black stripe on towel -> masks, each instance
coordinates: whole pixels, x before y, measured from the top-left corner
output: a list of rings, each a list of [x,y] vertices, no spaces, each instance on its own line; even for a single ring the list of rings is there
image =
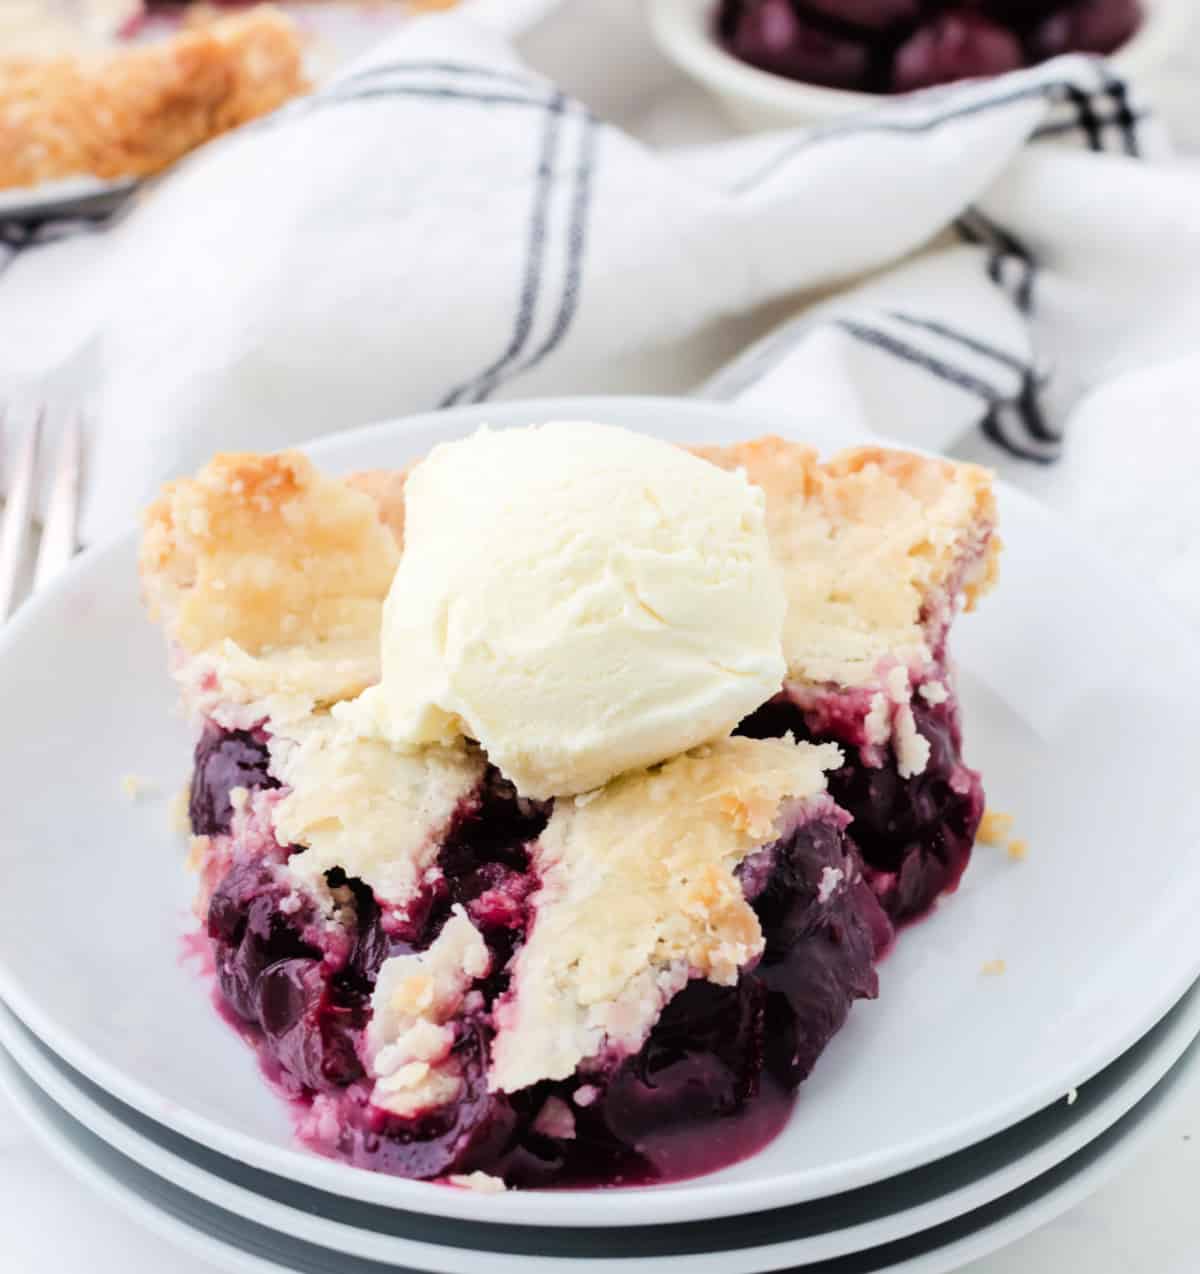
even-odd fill
[[[1145,117],[1144,113],[1135,112],[1129,100],[1127,85],[1113,74],[1102,63],[1101,70],[1107,94],[1112,100],[1114,111],[1113,123],[1120,131],[1124,152],[1132,158],[1141,158],[1139,127],[1141,120]]]
[[[987,438],[1016,458],[1047,465],[1057,458],[1057,437],[1050,432],[1042,415],[1037,395],[1038,383],[1032,375],[1022,378],[1021,389],[1015,397],[978,376],[886,332],[855,320],[840,319],[836,325],[855,338],[881,351],[928,372],[941,380],[977,397],[986,409],[979,425]],[[1026,443],[1021,434],[1027,435],[1032,442],[1045,441],[1052,445],[1040,448]]]
[[[327,107],[356,102],[404,97],[465,102],[488,106],[509,105],[542,110],[553,109],[553,99],[548,102],[544,96],[536,97],[501,91],[470,91],[438,85],[382,85],[357,88],[344,94],[330,91],[298,104],[302,109],[285,118],[293,118]]]
[[[1011,401],[1018,409],[1026,433],[1039,442],[1056,445],[1061,444],[1061,434],[1050,426],[1041,407],[1041,393],[1048,379],[1047,373],[1022,359],[968,334],[952,328],[940,322],[893,311],[888,314],[892,319],[932,333],[992,360],[1018,373],[1021,378],[1021,389],[1017,398]]]
[[[1084,135],[1088,149],[1097,152],[1104,151],[1102,124],[1095,110],[1093,95],[1071,85],[1067,91],[1068,98],[1074,105],[1077,115],[1077,123]]]
[[[335,81],[327,90],[335,92],[349,85],[366,82],[396,74],[405,75],[413,73],[434,73],[457,77],[468,77],[522,85],[535,89],[539,87],[539,80],[528,73],[506,71],[491,67],[444,60],[405,60],[374,65]]]
[[[920,135],[938,130],[947,125],[982,113],[1042,97],[1048,101],[1083,98],[1088,101],[1090,110],[1091,97],[1069,80],[1030,85],[961,104],[941,113],[919,119],[889,118],[883,114],[815,130],[785,146],[780,152],[753,174],[732,188],[734,193],[747,193],[771,178],[796,156],[818,145],[831,141],[874,134]]]
[[[1011,435],[1027,429],[1028,423],[1018,403],[1002,403],[989,410],[980,423],[981,431],[989,440],[1014,457],[1037,464],[1046,465],[1054,463],[1060,454],[1058,449],[1039,451],[1018,441]],[[1012,421],[1012,429],[1005,428]]]
[[[1140,142],[1137,135],[1137,129],[1143,121],[1152,118],[1151,113],[1146,111],[1135,111],[1126,105],[1127,116],[1120,112],[1114,115],[1104,117],[1099,120],[1102,129],[1118,128],[1122,130],[1129,130],[1125,143],[1127,153],[1140,158]],[[1077,120],[1064,120],[1045,124],[1034,131],[1030,136],[1036,140],[1043,140],[1076,132],[1081,128]],[[1120,91],[1124,92],[1123,85]]]
[[[976,396],[989,405],[1006,399],[1004,392],[976,375],[935,356],[882,330],[852,319],[837,319],[835,325],[860,341],[927,371],[940,379]]]
[[[1036,262],[1031,251],[1012,233],[986,217],[975,208],[970,208],[954,225],[963,241],[988,249],[987,270],[992,281],[1008,292],[1022,314],[1031,315],[1034,305],[1034,288],[1037,272]],[[1011,269],[1010,262],[1017,263]]]
[[[932,333],[990,359],[1023,375],[1029,375],[1033,370],[1026,361],[966,333],[961,332],[941,322],[898,311],[889,311],[887,316],[901,323]]]
[[[462,401],[476,401],[490,392],[490,388],[521,355],[530,336],[540,296],[544,264],[548,210],[554,181],[554,169],[565,105],[565,95],[557,93],[547,109],[528,228],[526,258],[515,321],[508,343],[499,358],[475,376],[449,392],[439,405],[446,407]]]
[[[591,203],[598,125],[594,117],[584,119],[578,160],[572,174],[573,186],[566,240],[566,265],[558,309],[548,334],[539,346],[516,367],[499,376],[472,400],[483,401],[501,384],[535,367],[559,346],[569,330],[579,306]]]

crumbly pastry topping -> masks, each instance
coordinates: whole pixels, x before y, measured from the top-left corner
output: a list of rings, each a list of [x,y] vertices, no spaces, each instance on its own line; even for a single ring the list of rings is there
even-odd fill
[[[980,843],[991,846],[1000,846],[1006,843],[1015,825],[1015,815],[995,810],[989,808],[985,812],[980,822],[976,837]]]
[[[424,952],[391,957],[382,964],[372,997],[372,1015],[365,1038],[369,1064],[375,1080],[371,1102],[401,1117],[444,1104],[458,1095],[462,1074],[451,1052],[455,1037],[452,1020],[457,1016],[474,981],[490,972],[490,956],[487,946],[461,906],[457,906],[434,943]]]
[[[490,1087],[512,1092],[543,1079],[562,1079],[606,1048],[629,1052],[639,1047],[667,1001],[693,976],[732,985],[741,967],[763,951],[760,925],[734,873],[746,856],[779,838],[800,815],[800,804],[825,792],[825,771],[842,763],[837,746],[732,738],[676,758],[659,767],[617,779],[595,795],[558,802],[533,854],[542,882],[531,932],[516,960],[511,997],[497,1008]]]
[[[919,687],[919,692],[923,700],[931,706],[937,706],[946,702],[950,697],[950,692],[944,682],[933,679],[922,683]]]
[[[156,786],[152,781],[136,773],[126,773],[120,780],[121,790],[128,801],[137,802],[144,796],[152,794],[156,791]]]
[[[818,890],[818,902],[823,904],[828,902],[833,897],[845,878],[845,873],[841,868],[827,867],[823,868]]]
[[[392,533],[398,547],[403,548],[406,510],[405,489],[411,469],[362,471],[348,475],[345,480],[347,485],[369,497],[376,506],[378,517]]]
[[[141,564],[152,614],[165,616],[172,637],[191,652],[204,651],[230,639],[251,655],[357,637],[377,640],[381,600],[390,585],[400,553],[393,535],[381,524],[375,503],[340,480],[322,477],[304,455],[292,452],[275,455],[220,454],[193,479],[169,483],[147,512]]]
[[[484,1194],[496,1194],[505,1192],[507,1187],[502,1179],[487,1173],[478,1170],[468,1174],[451,1174],[447,1179],[450,1184]]]
[[[307,848],[288,859],[287,870],[299,884],[318,891],[325,872],[337,867],[369,884],[382,906],[401,912],[423,889],[447,827],[460,805],[480,786],[485,766],[480,752],[463,747],[430,747],[417,752],[400,752],[379,741],[362,739],[325,714],[293,725],[271,741],[272,770],[286,787],[273,812],[275,835],[281,845],[298,844]]]
[[[574,1113],[571,1108],[562,1098],[552,1095],[546,1099],[534,1120],[533,1129],[544,1136],[561,1140],[574,1140],[577,1134],[577,1126]]]
[[[148,512],[141,567],[151,608],[166,614],[170,633],[190,653],[206,652],[204,666],[233,703],[256,703],[277,689],[300,707],[352,697],[377,678],[381,612],[403,539],[405,471],[371,471],[342,481],[322,477],[297,453],[220,456],[193,480],[170,484]],[[929,624],[944,621],[959,591],[969,609],[995,580],[999,546],[989,474],[981,468],[876,448],[851,450],[822,465],[813,450],[776,437],[697,452],[726,468],[741,468],[766,492],[768,533],[789,596],[784,642],[792,688],[828,684],[869,687],[880,683],[880,660],[921,669],[931,660]],[[880,744],[900,730],[885,699],[873,704]],[[940,682],[922,682],[920,691],[931,704],[945,688]],[[921,758],[910,750],[907,766],[918,773]]]
[[[274,109],[306,89],[299,34],[289,18],[266,6],[187,30],[163,42],[86,56],[0,57],[0,188],[32,185],[56,179],[86,175],[109,179],[155,174],[205,141]]]
[[[701,456],[726,468],[741,468],[767,495],[768,534],[789,595],[783,645],[791,682],[861,686],[875,683],[880,660],[890,656],[920,668],[931,656],[925,621],[951,599],[944,594],[961,590],[969,610],[995,580],[999,543],[991,533],[996,517],[989,473],[982,468],[879,448],[851,449],[821,464],[815,451],[773,436],[745,443],[696,449]]]
[[[186,703],[193,711],[213,719],[228,729],[246,729],[269,717],[276,727],[305,719],[314,711],[355,696],[379,679],[379,645],[368,638],[356,638],[284,648],[253,656],[228,638],[213,649],[180,661],[176,674]]]
[[[190,783],[186,783],[181,785],[167,803],[167,814],[168,826],[172,834],[178,838],[191,838],[191,824],[189,815]]]
[[[203,656],[185,671],[195,700],[207,683],[218,696],[236,703],[256,701],[277,693],[323,704],[355,694],[377,677],[380,612],[399,558],[398,544],[371,496],[341,480],[322,477],[299,452],[274,455],[226,454],[217,457],[193,479],[169,483],[147,512],[140,561],[144,588],[153,618],[161,618],[184,660]]]

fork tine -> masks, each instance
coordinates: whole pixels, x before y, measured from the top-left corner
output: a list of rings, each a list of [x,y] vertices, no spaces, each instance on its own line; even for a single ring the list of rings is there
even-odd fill
[[[20,448],[11,477],[6,505],[0,529],[0,623],[7,619],[12,610],[18,581],[31,528],[31,514],[38,449],[44,413],[43,409],[38,412]]]
[[[33,582],[33,591],[38,592],[69,563],[77,548],[77,529],[82,449],[80,416],[76,413],[68,417],[57,452],[54,473]]]

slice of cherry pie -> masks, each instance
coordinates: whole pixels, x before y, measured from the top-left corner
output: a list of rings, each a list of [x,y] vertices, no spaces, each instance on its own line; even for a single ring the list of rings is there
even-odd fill
[[[983,804],[978,776],[964,766],[945,636],[955,609],[992,581],[997,544],[988,478],[981,470],[879,450],[850,452],[823,466],[808,449],[770,439],[701,453],[723,467],[742,467],[766,493],[770,547],[787,584],[786,685],[728,737],[577,796],[526,800],[469,738],[405,751],[356,733],[329,710],[377,681],[382,604],[398,563],[404,520],[403,473],[325,479],[300,455],[219,457],[193,480],[171,484],[148,513],[141,563],[148,604],[168,631],[173,671],[199,732],[190,796],[193,858],[222,1004],[254,1045],[268,1074],[302,1104],[301,1135],[313,1147],[357,1165],[417,1178],[532,1185],[648,1182],[689,1176],[735,1161],[770,1139],[788,1117],[791,1097],[857,999],[876,995],[875,962],[892,938],[891,920],[917,915],[961,875]]]

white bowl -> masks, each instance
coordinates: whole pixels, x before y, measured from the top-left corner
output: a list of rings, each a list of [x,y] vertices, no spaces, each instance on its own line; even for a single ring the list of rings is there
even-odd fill
[[[678,67],[712,92],[738,127],[746,131],[794,125],[819,123],[895,100],[898,95],[870,94],[812,85],[761,70],[738,59],[721,46],[713,33],[713,17],[718,0],[650,0],[651,26],[661,49]],[[1146,87],[1196,20],[1195,0],[1141,0],[1147,13],[1139,31],[1109,59],[1116,69]]]

